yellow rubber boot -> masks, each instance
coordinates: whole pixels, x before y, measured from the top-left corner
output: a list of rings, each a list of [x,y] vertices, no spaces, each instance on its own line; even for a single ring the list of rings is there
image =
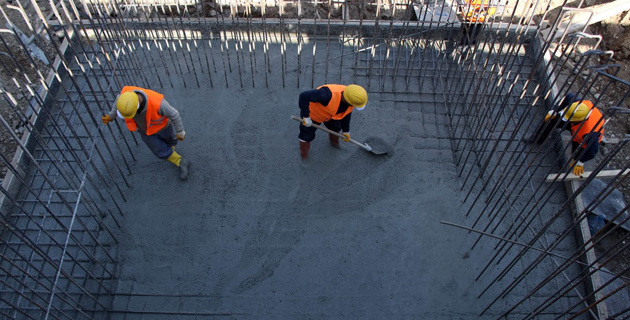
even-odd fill
[[[173,153],[166,159],[170,162],[174,164],[179,167],[181,162],[182,156],[175,151],[173,149]]]
[[[180,168],[180,179],[182,180],[186,180],[189,174],[189,168],[190,162],[186,159],[185,159],[175,151],[173,149],[173,153],[169,156],[168,161],[171,162]]]

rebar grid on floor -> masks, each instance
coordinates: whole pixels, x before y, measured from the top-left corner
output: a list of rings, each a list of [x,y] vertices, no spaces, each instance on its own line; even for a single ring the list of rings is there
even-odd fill
[[[560,196],[565,184],[545,182],[547,174],[570,171],[562,144],[558,153],[554,142],[533,146],[520,142],[538,126],[546,110],[557,104],[568,91],[598,103],[621,85],[625,91],[612,108],[604,108],[607,120],[622,115],[630,90],[626,81],[616,77],[617,67],[602,59],[612,53],[600,51],[598,37],[581,32],[564,34],[559,38],[530,23],[534,13],[548,3],[518,1],[514,8],[523,8],[520,19],[504,16],[486,23],[475,44],[461,45],[461,26],[453,9],[444,3],[394,5],[401,11],[414,14],[418,21],[364,20],[362,15],[339,21],[330,16],[339,3],[328,2],[327,17],[303,18],[299,7],[295,20],[282,13],[276,18],[265,17],[265,3],[260,7],[261,19],[246,15],[229,15],[216,5],[219,14],[207,18],[205,9],[169,4],[110,2],[59,2],[49,11],[37,2],[18,1],[11,9],[26,15],[29,6],[37,12],[39,25],[28,24],[25,31],[12,24],[0,34],[4,53],[1,66],[12,78],[2,88],[3,97],[28,134],[21,141],[9,119],[0,118],[3,126],[19,144],[20,159],[1,154],[9,173],[6,180],[20,184],[19,192],[3,183],[4,205],[12,211],[2,210],[2,314],[9,318],[100,319],[107,315],[114,292],[117,218],[124,213],[124,189],[130,187],[124,176],[132,171],[127,163],[134,159],[130,146],[138,143],[118,126],[99,126],[99,118],[125,83],[147,87],[200,87],[201,78],[218,87],[274,86],[309,88],[325,83],[358,83],[409,109],[422,107],[423,99],[446,105],[448,111],[433,117],[422,114],[422,122],[449,127],[450,146],[466,197],[464,204],[475,221],[467,227],[444,222],[480,234],[471,247],[471,255],[482,240],[495,246],[495,252],[476,279],[485,286],[479,297],[496,285],[502,293],[490,299],[484,314],[519,286],[528,294],[501,311],[501,317],[536,319],[542,316],[555,319],[628,317],[628,310],[608,311],[604,300],[628,286],[628,279],[616,272],[611,280],[586,289],[593,275],[605,271],[610,258],[582,259],[626,221],[625,209],[608,216],[610,227],[580,243],[573,234],[594,207],[625,179],[626,160],[621,170],[592,201],[572,215],[573,202],[593,179],[591,175],[567,200]],[[593,172],[604,170],[626,143],[624,139],[599,160]],[[614,257],[627,249],[627,235],[605,257]],[[528,277],[532,270],[549,270],[544,280]],[[561,33],[569,28],[556,19],[550,28]],[[362,1],[360,13],[381,5]],[[282,84],[270,83],[269,75],[280,73]],[[45,49],[39,57],[33,53],[32,44]],[[328,72],[331,68],[345,70],[337,77]],[[116,147],[106,142],[111,138],[122,142]],[[15,91],[28,98],[18,103]],[[21,32],[32,34],[32,40],[20,36]],[[594,90],[596,80],[606,83]],[[558,76],[567,67],[570,75]],[[234,3],[230,12],[240,12]]]

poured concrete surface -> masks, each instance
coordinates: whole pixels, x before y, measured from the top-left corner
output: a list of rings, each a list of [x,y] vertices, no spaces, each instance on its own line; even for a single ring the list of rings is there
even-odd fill
[[[372,136],[382,139],[394,148],[389,155],[376,156],[356,146],[342,143],[341,151],[330,146],[325,133],[319,131],[305,163],[300,160],[298,148],[298,123],[289,117],[298,114],[297,95],[307,88],[308,76],[297,89],[294,72],[284,89],[276,67],[266,88],[259,73],[256,87],[239,88],[237,71],[230,74],[230,88],[222,85],[221,72],[213,73],[214,87],[209,86],[207,75],[197,74],[204,89],[191,88],[189,75],[187,89],[176,78],[174,87],[157,88],[181,113],[188,137],[176,149],[192,162],[190,179],[179,182],[177,168],[153,156],[144,144],[132,147],[136,157],[129,180],[133,187],[127,199],[119,253],[119,279],[111,319],[182,319],[222,315],[245,319],[359,318],[364,319],[412,318],[423,319],[494,319],[527,293],[519,287],[480,317],[482,311],[504,287],[499,283],[477,298],[503,266],[492,266],[481,281],[475,280],[491,255],[494,243],[482,242],[471,253],[469,249],[477,237],[465,231],[438,223],[443,220],[470,226],[477,214],[465,218],[468,208],[461,204],[468,191],[462,191],[451,149],[446,107],[431,74],[412,83],[419,93],[393,93],[409,86],[402,80],[379,87],[377,77],[369,90],[371,100],[364,111],[352,113],[351,137],[362,142]],[[530,312],[518,309],[512,315]],[[345,73],[341,82],[350,83]],[[315,87],[327,82],[320,78]]]
[[[420,316],[434,319],[477,318],[483,304],[475,298],[480,290],[474,280],[478,271],[463,257],[472,238],[467,233],[439,224],[439,220],[460,221],[465,211],[460,205],[462,199],[445,127],[428,122],[418,125],[423,117],[445,116],[418,112],[396,114],[397,103],[379,101],[384,95],[371,94],[372,104],[363,112],[354,112],[351,133],[356,140],[369,135],[380,136],[395,147],[392,155],[376,156],[353,145],[344,144],[341,151],[331,147],[325,134],[318,133],[305,166],[299,159],[297,135],[299,125],[289,117],[297,112],[297,89],[208,90],[209,96],[200,96],[198,90],[164,89],[163,93],[172,104],[181,110],[188,138],[176,149],[192,161],[190,180],[182,182],[177,179],[177,168],[153,156],[144,145],[138,146],[131,181],[134,186],[126,211],[119,291],[147,294],[196,295],[207,297],[197,311],[258,315],[264,318],[289,317],[306,314],[318,317],[385,318],[389,316]],[[185,307],[159,305],[148,309],[163,311],[191,311]],[[144,310],[144,301],[131,299],[128,310]]]

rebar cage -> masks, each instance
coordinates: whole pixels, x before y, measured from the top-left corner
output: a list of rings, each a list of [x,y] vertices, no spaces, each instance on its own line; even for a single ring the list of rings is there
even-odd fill
[[[457,166],[467,216],[444,224],[478,234],[469,251],[474,252],[482,243],[495,248],[476,279],[484,288],[477,297],[486,306],[480,317],[537,319],[628,318],[629,308],[613,308],[605,301],[628,290],[627,270],[608,271],[607,264],[628,250],[627,233],[605,255],[594,254],[594,248],[627,225],[627,208],[607,213],[608,226],[593,236],[585,226],[588,214],[624,181],[628,163],[617,159],[627,140],[621,139],[591,164],[593,174],[580,184],[568,182],[573,189],[567,198],[563,194],[571,158],[569,143],[559,135],[543,145],[527,145],[521,140],[534,132],[547,110],[558,104],[569,91],[597,104],[608,96],[615,97],[616,104],[602,107],[608,122],[624,116],[629,93],[628,82],[615,76],[620,66],[609,63],[612,53],[599,48],[601,37],[566,23],[566,17],[584,10],[565,7],[552,18],[546,2],[517,1],[481,25],[460,22],[457,5],[449,2],[248,2],[233,2],[75,1],[44,4],[19,0],[3,11],[8,27],[2,31],[3,66],[2,95],[11,112],[0,116],[0,120],[19,148],[16,155],[0,154],[8,172],[2,183],[1,312],[6,318],[35,319],[107,319],[134,314],[116,309],[115,299],[125,294],[118,285],[117,245],[126,202],[125,191],[132,186],[126,177],[135,158],[131,149],[139,142],[119,124],[104,126],[99,121],[123,86],[131,84],[148,88],[201,88],[208,82],[212,88],[243,88],[252,87],[313,88],[324,83],[359,83],[395,112],[418,112],[422,131],[411,134],[423,137],[423,147],[451,154]],[[595,181],[594,175],[608,169],[619,169],[588,202],[582,202],[581,192]],[[463,41],[472,28],[482,28],[474,41]],[[516,287],[526,287],[526,295],[507,299]],[[208,314],[182,311],[179,316],[203,316]],[[531,273],[543,271],[546,276],[533,279]],[[489,297],[488,288],[498,288],[496,296]],[[27,13],[35,12],[38,18],[30,20]]]

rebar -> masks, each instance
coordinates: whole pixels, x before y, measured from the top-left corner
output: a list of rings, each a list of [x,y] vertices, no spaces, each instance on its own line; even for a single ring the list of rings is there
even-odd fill
[[[521,141],[538,128],[560,131],[570,129],[568,123],[557,123],[551,128],[541,120],[547,110],[557,107],[567,93],[575,93],[603,108],[606,120],[622,120],[627,111],[630,83],[618,76],[619,66],[611,63],[613,52],[600,49],[601,36],[568,30],[575,14],[584,11],[565,2],[558,12],[551,10],[550,0],[518,0],[509,15],[502,13],[474,27],[455,15],[459,8],[440,1],[409,1],[313,2],[297,0],[297,16],[289,11],[293,2],[279,1],[277,17],[268,14],[268,3],[249,1],[225,5],[200,0],[200,7],[165,2],[136,4],[125,1],[29,2],[37,14],[36,21],[29,21],[22,0],[14,0],[35,45],[51,49],[42,54],[49,63],[41,63],[32,58],[28,44],[2,8],[7,27],[0,31],[0,45],[4,47],[0,67],[11,79],[1,83],[0,93],[29,139],[24,144],[10,120],[0,115],[0,124],[18,145],[19,162],[10,155],[0,154],[8,178],[22,186],[19,193],[1,186],[3,210],[0,221],[8,236],[1,240],[0,312],[7,318],[100,319],[109,313],[152,313],[133,310],[109,310],[115,294],[117,233],[124,224],[126,189],[133,187],[127,177],[136,158],[126,128],[100,125],[99,116],[111,110],[113,101],[124,85],[179,88],[202,87],[206,78],[213,89],[222,73],[227,88],[237,80],[240,88],[281,86],[313,88],[329,82],[362,84],[396,112],[415,109],[424,134],[410,137],[448,139],[462,194],[462,221],[442,223],[474,233],[468,252],[486,255],[475,280],[481,285],[476,297],[485,305],[480,315],[497,314],[499,318],[535,319],[540,316],[562,319],[603,316],[606,299],[628,287],[627,270],[607,271],[603,268],[628,248],[627,235],[593,261],[583,260],[627,221],[626,208],[612,215],[606,227],[574,245],[569,255],[558,249],[573,239],[575,231],[588,224],[587,217],[615,190],[625,184],[626,175],[619,174],[585,206],[573,213],[583,191],[597,175],[614,164],[622,171],[630,169],[630,163],[618,156],[628,142],[624,139],[598,158],[594,172],[565,198],[563,194],[572,159],[580,158],[583,143],[575,149],[555,134],[537,147]],[[611,274],[613,279],[584,289],[601,272]],[[394,15],[401,11],[413,13],[415,21],[396,21]],[[527,293],[500,306],[518,287]],[[192,311],[160,314],[182,315],[225,315]],[[541,13],[549,28],[533,24],[534,16]],[[613,107],[603,105],[604,98],[615,94]],[[332,13],[341,4],[342,19],[334,19]],[[209,18],[205,8],[215,4],[215,16]],[[14,91],[29,99],[25,104],[18,103]],[[536,269],[550,269],[541,277],[533,277]],[[327,16],[319,17],[319,7],[329,7]],[[315,7],[314,16],[307,16],[306,5]],[[552,182],[546,182],[545,176],[560,172]],[[387,4],[392,17],[380,16]],[[609,316],[628,317],[627,309]],[[45,5],[51,8],[49,19],[41,10]],[[470,35],[478,26],[481,32],[474,40]],[[18,55],[26,55],[26,65],[21,65]],[[567,78],[556,76],[564,70],[570,72]],[[29,79],[29,68],[37,78]],[[625,283],[615,287],[614,279]],[[19,45],[12,48],[9,39]]]

